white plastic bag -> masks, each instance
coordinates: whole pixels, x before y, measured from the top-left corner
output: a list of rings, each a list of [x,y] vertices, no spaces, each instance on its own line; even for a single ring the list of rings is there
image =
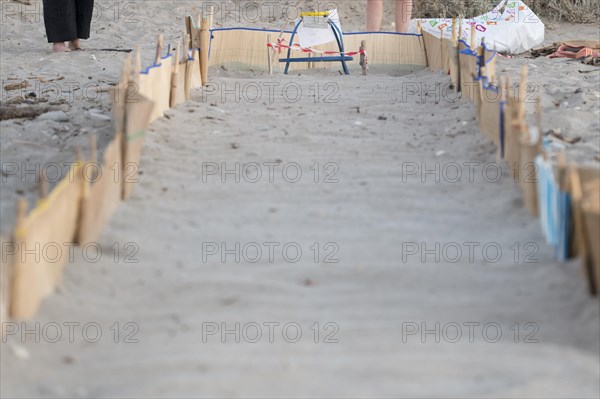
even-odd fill
[[[336,38],[328,21],[330,20],[338,29],[340,33],[341,31],[340,21],[337,9],[329,11],[328,18],[318,17],[304,17],[304,19],[297,18],[296,24],[300,23],[297,33],[300,45],[305,48],[336,41]]]
[[[476,41],[478,45],[484,37],[487,46],[502,53],[515,54],[526,52],[543,43],[545,31],[545,25],[533,11],[521,1],[511,1],[503,0],[491,12],[463,21],[462,30],[458,35],[469,44],[471,35],[471,26],[475,24],[476,32]],[[444,37],[451,38],[452,34],[452,19],[421,19],[422,29],[438,37],[440,36],[440,31],[444,31]],[[417,20],[411,20],[409,33],[417,33]]]

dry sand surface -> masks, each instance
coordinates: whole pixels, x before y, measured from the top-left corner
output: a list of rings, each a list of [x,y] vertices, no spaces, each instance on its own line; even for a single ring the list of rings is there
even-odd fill
[[[286,76],[219,70],[210,71],[219,93],[194,92],[192,101],[173,109],[149,128],[142,160],[140,182],[132,199],[121,205],[100,240],[104,252],[97,263],[86,262],[79,250],[67,270],[61,292],[45,301],[36,321],[26,325],[58,323],[64,335],[57,343],[24,341],[12,335],[1,349],[1,397],[599,397],[600,335],[598,300],[589,296],[579,262],[559,264],[542,238],[539,223],[523,208],[521,194],[504,166],[497,179],[496,149],[476,127],[474,106],[463,101],[406,94],[408,85],[446,83],[449,77],[423,70],[404,76],[342,76],[334,69]],[[105,87],[116,81],[125,55],[96,49],[141,45],[147,65],[157,31],[168,39],[180,37],[184,16],[201,10],[201,2],[154,1],[139,3],[134,22],[114,21],[108,12],[94,24],[86,52],[52,55],[43,39],[43,23],[11,14],[1,26],[1,79],[65,76],[63,83]],[[6,163],[72,162],[76,146],[87,148],[87,131],[98,134],[101,151],[112,135],[108,94],[82,99],[83,87],[60,106],[69,121],[19,120],[1,121],[2,190],[0,194],[2,232],[11,230],[16,196],[24,195],[34,203],[36,184],[4,171]],[[521,64],[527,63],[544,101],[546,129],[560,129],[566,136],[582,136],[582,141],[567,148],[570,159],[598,166],[600,126],[600,72],[574,61],[520,58],[499,60],[499,72],[516,78]],[[597,39],[598,25],[552,24],[548,43],[564,38]],[[362,1],[340,3],[345,30],[362,30]],[[207,254],[213,243],[247,248],[237,263],[234,254]],[[234,13],[216,16],[216,26],[249,26]],[[423,252],[406,256],[412,245],[437,246],[449,248],[422,259]],[[93,328],[83,339],[82,325],[95,322],[104,335],[95,344]],[[251,26],[281,28],[281,22],[263,18]],[[231,334],[221,337],[223,327],[233,330],[240,323],[240,342]],[[450,165],[459,165],[463,180],[453,183]],[[67,322],[76,322],[73,342],[69,342]],[[437,167],[449,176],[420,173]],[[262,338],[252,344],[257,324],[262,328]],[[457,245],[464,255],[452,262]],[[295,327],[301,327],[302,335],[295,344]],[[438,322],[440,343],[432,332]],[[205,335],[215,325],[220,330],[214,335]],[[254,264],[256,246],[263,254]],[[275,246],[272,260],[266,243]],[[240,174],[224,173],[239,166]]]

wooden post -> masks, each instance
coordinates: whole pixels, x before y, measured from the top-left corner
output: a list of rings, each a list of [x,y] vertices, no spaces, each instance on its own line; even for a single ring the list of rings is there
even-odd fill
[[[193,57],[193,48],[189,45],[191,45],[191,39],[190,35],[186,34],[185,38],[185,42],[188,43],[188,47],[186,49],[185,47],[185,52],[184,56],[186,61],[186,63],[190,56],[190,53]]]
[[[209,26],[209,30],[213,28],[214,18],[214,5],[213,7],[212,5],[207,7],[207,14]]]
[[[449,49],[449,53],[451,70],[450,69],[453,85],[454,83],[454,94],[457,95],[460,89],[460,71],[459,52],[458,48],[459,34],[462,24],[461,20],[457,20],[457,18],[454,18],[452,28],[452,45]]]
[[[478,75],[483,76],[487,73],[485,66],[482,66],[482,61],[477,62],[477,71],[473,71],[472,78],[473,82],[477,83],[479,87],[479,91],[473,92],[473,96],[472,101],[475,103],[477,111],[478,119],[480,119],[479,117],[481,109],[481,104],[483,100],[483,79],[479,79],[477,82]],[[479,60],[483,60],[483,47],[480,47],[475,50]]]
[[[423,34],[422,27],[422,23],[420,19],[418,19],[417,22],[417,33],[422,36],[420,36],[419,39],[421,46],[422,50],[424,53],[427,67],[431,66],[430,65],[430,62],[427,56],[425,44]]]
[[[192,41],[194,26],[193,21],[191,16],[187,16],[185,19],[185,23],[186,27],[185,32],[188,36],[185,43],[184,48],[187,46],[188,49],[193,47]]]
[[[536,124],[539,132],[538,137],[537,145],[538,151],[543,151],[544,133],[542,129],[544,128],[542,121],[542,98],[539,94],[537,100],[535,103],[535,112]]]
[[[475,50],[476,44],[476,27],[475,29],[476,24],[472,24],[474,25],[471,25],[471,39],[470,43],[471,49],[474,53]]]
[[[441,70],[444,71],[445,69],[446,64],[444,58],[443,59],[444,49],[444,44],[445,46],[444,39],[444,32],[441,28],[440,31],[440,36],[439,40],[440,46],[440,54]]]
[[[510,77],[505,75],[501,81],[502,83],[503,81],[502,90],[504,90],[504,96],[506,99],[507,110],[510,110],[511,104],[512,106],[512,101],[513,97],[510,95],[511,81]]]
[[[161,61],[162,52],[163,46],[163,35],[159,33],[157,40],[156,52],[155,56],[154,65],[159,65]]]
[[[127,54],[121,71],[120,86],[126,96],[129,88],[130,79],[131,75],[131,66],[132,62],[130,54]]]
[[[507,159],[507,144],[506,125],[503,118],[505,116],[500,112],[500,122],[504,130],[499,133],[504,134],[503,141],[499,144],[503,147],[499,149],[499,159]],[[507,102],[507,93],[505,90],[506,81],[505,78],[501,78],[498,87],[500,94],[500,102],[506,104]],[[506,107],[504,109],[506,112]]]
[[[90,132],[88,136],[89,146],[90,151],[89,158],[89,162],[93,164],[94,167],[92,168],[93,176],[84,176],[85,178],[95,182],[98,176],[97,172],[100,165],[98,164],[97,147],[97,138],[95,134]]]
[[[181,43],[177,43],[174,60],[174,65],[172,70],[172,74],[178,75],[179,73],[180,64],[182,51]]]
[[[520,78],[518,96],[518,111],[517,115],[519,123],[524,123],[526,112],[526,105],[525,101],[526,95],[526,90],[528,75],[528,65],[522,65],[520,73]]]
[[[208,68],[209,56],[210,36],[209,17],[203,17],[202,19],[200,31],[200,61],[201,75],[202,85],[205,86],[208,82]]]
[[[538,131],[538,139],[536,143],[537,149],[540,152],[544,151],[543,150],[543,131],[542,116],[541,97],[538,95],[536,103],[536,123]]]
[[[456,16],[454,19],[453,17],[452,28],[452,44],[455,48],[458,44],[458,40],[457,35],[458,35],[457,30],[457,21]]]
[[[134,64],[134,81],[139,84],[139,73],[140,75],[142,69],[141,54],[140,46],[138,44],[135,49]]]
[[[184,48],[184,52],[183,57],[186,60],[184,61],[185,67],[185,77],[184,81],[186,97],[186,101],[190,100],[190,96],[192,81],[192,71],[191,67],[194,65],[189,61],[190,51],[190,47]],[[188,47],[190,43],[190,37],[187,33],[184,37],[184,43],[187,43]],[[193,55],[193,50],[192,53]]]
[[[186,32],[189,36],[188,44],[188,48],[195,49],[200,48],[199,37],[199,30],[196,26],[194,19],[190,15],[186,19]],[[198,24],[201,23],[201,19],[202,18],[198,17]]]
[[[48,194],[48,183],[46,179],[45,173],[41,170],[38,174],[38,180],[39,178],[38,187],[39,200],[41,201],[47,198]]]
[[[366,53],[367,47],[366,40],[362,40],[361,42],[360,51],[361,51],[360,58],[360,65],[362,68],[362,72],[363,76],[367,76],[368,74],[368,59]]]
[[[588,283],[588,289],[591,295],[596,295],[598,288],[595,283],[594,274],[594,267],[593,262],[585,237],[585,225],[582,207],[583,192],[582,185],[579,173],[575,164],[569,164],[569,171],[570,193],[572,198],[574,222],[574,239],[576,255],[582,259],[583,267]]]
[[[536,125],[538,128],[541,135],[542,129],[542,116],[541,97],[539,96],[538,95],[535,107],[536,113],[535,111],[536,121]]]
[[[200,24],[200,61],[201,75],[202,85],[205,86],[208,82],[208,74],[209,56],[211,37],[211,32],[213,20],[214,12],[214,6],[209,6],[206,11],[206,15],[202,16]]]
[[[27,201],[24,197],[19,197],[17,201],[16,208],[15,225],[13,233],[13,241],[19,241],[23,239],[26,232],[24,224],[27,215],[28,205]]]
[[[487,78],[487,65],[485,57],[486,54],[485,49],[485,38],[482,38],[480,48],[478,49],[478,53],[480,56],[480,68],[484,70],[481,72],[481,76],[486,76]]]
[[[90,132],[89,135],[90,156],[90,162],[95,163],[93,164],[98,164],[97,147],[97,138],[95,134]]]
[[[273,73],[273,68],[271,55],[271,51],[276,51],[270,47],[267,46],[267,53],[268,67],[269,75],[272,75]],[[271,38],[271,34],[267,35],[267,41],[268,43],[272,43]]]
[[[516,107],[519,106],[512,101],[516,98],[511,94],[512,82],[509,76],[504,77],[504,87],[506,99],[505,116],[505,158],[512,172],[513,178],[516,183],[520,182],[520,138],[518,134],[521,131],[516,118]]]
[[[180,62],[180,56],[181,52],[180,48],[180,44],[178,43],[176,48],[175,57],[175,63],[171,75],[171,82],[170,103],[170,107],[175,107],[177,98],[177,91],[178,81]]]

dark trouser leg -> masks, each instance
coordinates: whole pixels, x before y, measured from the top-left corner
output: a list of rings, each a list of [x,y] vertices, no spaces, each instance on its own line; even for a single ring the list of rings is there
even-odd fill
[[[90,35],[90,30],[93,13],[94,5],[94,0],[76,0],[77,31],[77,38],[84,39],[88,39]]]
[[[49,43],[70,41],[77,39],[77,26],[76,17],[75,0],[43,0],[44,21],[48,40]]]

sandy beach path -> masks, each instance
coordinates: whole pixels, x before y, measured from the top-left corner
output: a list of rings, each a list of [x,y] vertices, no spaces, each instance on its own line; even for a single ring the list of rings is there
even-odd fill
[[[214,78],[213,94],[195,93],[193,101],[169,112],[169,119],[158,120],[148,133],[141,168],[143,172],[133,200],[122,204],[102,237],[103,253],[98,263],[86,263],[81,258],[67,268],[63,291],[45,302],[39,316],[40,324],[76,322],[74,342],[20,344],[17,339],[2,348],[3,396],[140,397],[217,397],[398,396],[592,397],[598,393],[598,300],[588,297],[578,263],[559,265],[543,241],[538,224],[522,206],[520,193],[504,168],[496,180],[495,149],[473,126],[474,107],[464,102],[433,104],[432,99],[404,98],[406,85],[431,75],[425,71],[399,78],[380,75],[343,77],[325,72],[273,78],[222,72]],[[81,326],[93,322],[102,328],[103,336],[96,344],[82,337]],[[437,248],[423,260],[422,253],[408,255],[416,247]],[[26,361],[13,353],[24,346],[32,356]],[[223,327],[233,331],[239,322],[239,344],[233,332],[221,337]],[[461,181],[454,182],[453,163],[460,165]],[[232,250],[238,242],[241,248],[223,255],[221,244]],[[456,245],[465,252],[453,262]],[[438,322],[440,333],[424,334],[423,329],[435,330]],[[261,327],[262,337],[255,344],[257,326]],[[423,174],[438,167],[440,174]],[[121,249],[115,260],[114,242]],[[257,181],[257,163],[263,176]],[[272,260],[266,242],[274,248]],[[474,248],[471,258],[466,242]]]

